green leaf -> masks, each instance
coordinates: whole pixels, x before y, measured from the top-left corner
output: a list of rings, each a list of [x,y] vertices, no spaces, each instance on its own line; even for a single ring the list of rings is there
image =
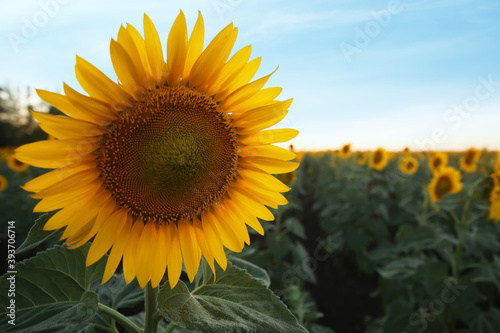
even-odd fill
[[[400,227],[397,234],[396,238],[399,246],[404,249],[409,250],[413,249],[418,250],[428,249],[436,247],[438,245],[438,241],[436,237],[436,234],[433,227],[427,226],[419,226],[415,228],[408,224]]]
[[[103,285],[101,285],[97,282],[93,284],[91,290],[97,293],[99,296],[100,303],[108,306],[114,309],[127,308],[131,308],[144,302],[144,292],[135,279],[130,284],[126,284],[123,274],[116,274],[111,277],[111,279]]]
[[[266,271],[262,268],[250,262],[240,258],[232,257],[228,257],[228,260],[234,265],[242,269],[246,270],[248,274],[249,274],[254,278],[260,281],[264,286],[269,287],[271,283],[270,277]],[[213,278],[213,273],[212,276]]]
[[[387,279],[392,279],[399,280],[404,279],[411,276],[415,274],[420,266],[424,264],[424,261],[420,259],[407,257],[408,258],[400,258],[393,261],[389,263],[383,267],[378,269],[377,270],[381,276]]]
[[[8,318],[5,314],[11,311],[6,307],[10,304],[11,299],[15,299],[16,313],[16,323],[15,330],[25,329],[26,332],[58,331],[64,327],[70,327],[69,332],[84,330],[88,322],[97,313],[97,294],[88,290],[91,283],[102,277],[105,264],[104,259],[89,267],[85,267],[85,258],[90,245],[86,244],[76,249],[72,250],[59,246],[40,253],[34,257],[18,263],[15,267],[16,273],[3,275],[0,279],[0,290],[7,290],[15,288],[15,298],[9,297],[7,292],[0,294],[0,315],[4,318]],[[12,329],[11,325],[2,320],[0,327],[0,332],[7,332]],[[16,281],[13,286],[12,281]]]
[[[34,248],[42,243],[47,240],[53,237],[62,232],[60,229],[50,231],[42,230],[45,224],[56,212],[52,212],[43,215],[38,218],[35,223],[30,230],[26,239],[17,250],[16,253],[19,254],[25,252]]]
[[[500,310],[496,309],[497,308],[492,308],[489,312],[483,313],[473,319],[470,325],[471,331],[472,332],[494,333],[498,332],[498,328],[500,327]]]
[[[167,320],[185,328],[215,333],[220,332],[281,332],[285,333],[302,332],[307,332],[279,299],[267,288],[243,270],[229,263],[225,271],[218,267],[216,271],[217,281],[204,284],[190,293],[188,287],[180,280],[175,288],[171,290],[167,282],[162,287],[158,296],[158,310]]]
[[[285,225],[288,231],[292,232],[293,234],[302,239],[306,239],[305,230],[305,229],[301,221],[295,217],[290,217],[285,220]]]

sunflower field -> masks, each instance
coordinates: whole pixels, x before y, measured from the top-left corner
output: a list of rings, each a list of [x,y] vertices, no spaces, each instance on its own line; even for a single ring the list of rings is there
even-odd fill
[[[282,300],[304,328],[310,332],[395,332],[497,332],[500,322],[500,231],[497,223],[500,219],[500,168],[498,153],[472,149],[462,152],[388,152],[381,148],[372,152],[353,152],[348,144],[338,151],[318,152],[298,152],[296,160],[302,163],[296,171],[280,175],[279,179],[292,188],[286,195],[289,204],[274,210],[275,222],[261,221],[265,231],[263,239],[255,232],[250,233],[252,244],[241,252],[231,254],[230,261],[266,283]],[[27,221],[35,215],[30,213],[37,201],[26,196],[19,186],[42,173],[42,169],[31,167],[15,160],[11,149],[3,149],[2,154],[2,190],[0,194],[2,209],[19,221]],[[109,283],[92,289],[98,291],[101,298],[126,309],[126,315],[139,321],[143,296],[131,285],[125,285],[114,277]],[[54,234],[40,234],[38,221],[31,232],[32,244],[17,257],[19,261],[58,244]],[[28,229],[18,224],[16,238],[25,239]],[[195,332],[177,327],[172,332]],[[6,244],[8,236],[4,234],[1,241]]]
[[[0,242],[5,256],[0,265],[0,332],[154,333],[194,333],[198,332],[313,333],[498,333],[500,329],[500,153],[472,148],[462,152],[391,150],[381,147],[372,151],[353,151],[350,143],[333,152],[294,152],[293,142],[300,129],[283,127],[294,98],[280,98],[283,88],[265,86],[276,70],[258,77],[262,57],[251,58],[251,44],[236,50],[238,30],[231,22],[206,42],[204,18],[199,10],[192,31],[181,9],[168,32],[159,32],[147,13],[142,16],[142,28],[122,24],[108,46],[113,78],[77,54],[75,67],[75,89],[63,82],[62,93],[37,88],[40,104],[18,108],[9,91],[0,87],[0,207],[3,216]]]

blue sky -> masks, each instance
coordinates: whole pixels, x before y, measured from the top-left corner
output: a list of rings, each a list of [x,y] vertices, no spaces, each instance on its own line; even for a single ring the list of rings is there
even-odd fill
[[[315,150],[334,149],[350,141],[355,149],[374,149],[380,145],[396,151],[408,146],[412,149],[461,150],[471,146],[500,150],[500,3],[496,0],[471,1],[461,0],[411,1],[299,1],[295,0],[279,1],[233,0],[161,1],[27,0],[14,2],[3,0],[0,16],[0,85],[36,87],[61,92],[63,81],[77,89],[78,84],[74,76],[75,53],[86,59],[115,79],[109,55],[109,38],[115,38],[121,24],[130,23],[142,30],[142,13],[147,13],[156,25],[164,45],[171,25],[181,8],[185,13],[190,30],[193,26],[199,9],[203,13],[206,29],[206,42],[231,21],[240,29],[235,50],[252,43],[252,57],[264,57],[258,75],[263,76],[280,66],[267,85],[284,87],[281,99],[294,98],[289,114],[280,126],[298,128],[301,134],[292,142],[299,149]]]

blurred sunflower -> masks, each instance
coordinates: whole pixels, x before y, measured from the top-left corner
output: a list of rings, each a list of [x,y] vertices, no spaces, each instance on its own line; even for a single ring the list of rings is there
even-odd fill
[[[419,166],[417,159],[414,158],[410,156],[403,156],[399,161],[399,169],[405,174],[406,174],[410,175],[415,174],[418,169],[418,164]]]
[[[490,199],[489,219],[494,221],[495,222],[499,222],[500,220],[500,170],[496,169],[495,168],[495,172],[492,174],[493,182],[493,186],[491,191],[489,201]]]
[[[389,160],[389,153],[383,148],[379,148],[374,152],[372,153],[370,157],[369,164],[370,168],[372,168],[379,171],[384,169],[387,164]]]
[[[452,167],[447,166],[441,168],[435,172],[433,178],[428,186],[428,191],[432,202],[437,202],[441,201],[444,195],[449,194],[460,192],[462,188],[461,177],[460,172]]]
[[[363,166],[365,165],[368,157],[368,153],[366,152],[358,152],[356,158],[356,162],[357,160],[358,165]]]
[[[6,160],[7,158],[7,164],[10,169],[16,172],[22,172],[28,169],[30,165],[19,160],[13,155],[7,155]]]
[[[351,148],[351,144],[346,144],[339,150],[339,154],[338,154],[341,158],[346,159],[350,157],[352,153]]]
[[[403,151],[403,155],[408,156],[412,153],[411,152],[409,148],[410,147],[405,147]]]
[[[2,175],[0,175],[0,192],[4,191],[7,187],[8,186],[8,182],[6,178]]]
[[[263,229],[257,218],[270,221],[275,218],[266,206],[275,208],[288,202],[283,195],[289,188],[270,174],[292,172],[299,164],[290,161],[296,154],[271,144],[288,141],[299,133],[293,129],[264,130],[282,120],[293,100],[277,101],[281,88],[262,89],[272,74],[250,82],[260,65],[261,58],[250,60],[251,45],[238,51],[227,61],[237,38],[237,30],[230,24],[217,34],[204,50],[204,23],[200,13],[189,39],[184,15],[181,11],[172,26],[167,42],[166,63],[157,31],[148,16],[144,15],[144,38],[131,24],[120,28],[117,39],[110,42],[111,59],[120,84],[116,83],[88,62],[77,56],[75,75],[88,97],[64,84],[64,95],[38,89],[39,96],[70,117],[32,112],[43,130],[58,139],[28,144],[17,149],[16,158],[41,168],[58,168],[27,183],[24,189],[36,193],[31,196],[41,200],[35,208],[36,213],[61,209],[45,224],[45,231],[66,227],[61,239],[73,248],[80,246],[94,237],[86,262],[90,266],[110,251],[102,282],[106,282],[113,274],[122,259],[125,279],[128,284],[135,276],[142,288],[150,281],[155,288],[168,270],[169,284],[173,287],[178,283],[183,264],[191,282],[197,272],[202,254],[214,271],[214,260],[225,270],[227,263],[224,247],[239,253],[250,241],[247,225],[263,235]]]
[[[441,168],[447,165],[448,161],[448,156],[446,153],[442,152],[433,152],[429,161],[429,168],[430,168],[432,172],[436,172]]]
[[[473,148],[469,148],[464,154],[460,160],[460,165],[461,169],[468,173],[476,172],[477,168],[477,163],[479,160],[482,152]]]

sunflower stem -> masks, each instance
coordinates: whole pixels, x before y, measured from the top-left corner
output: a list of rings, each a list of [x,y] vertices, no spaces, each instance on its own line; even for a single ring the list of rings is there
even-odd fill
[[[175,326],[175,324],[171,322],[170,324],[169,322],[169,324],[165,330],[164,333],[170,333],[174,330]]]
[[[105,314],[109,316],[125,328],[128,332],[137,333],[142,333],[142,330],[137,326],[129,319],[114,309],[111,308],[101,303],[98,303],[98,310]]]
[[[157,303],[156,299],[158,292],[158,287],[154,288],[152,287],[149,281],[145,289],[145,324],[144,333],[157,333],[157,328],[159,321],[159,315],[157,309]]]

